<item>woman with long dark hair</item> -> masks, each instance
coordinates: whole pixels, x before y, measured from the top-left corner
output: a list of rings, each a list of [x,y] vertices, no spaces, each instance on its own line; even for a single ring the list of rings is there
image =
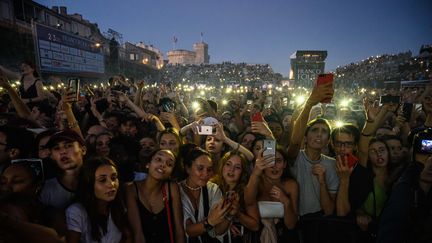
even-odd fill
[[[138,243],[145,242],[172,243],[184,243],[185,237],[183,227],[183,217],[179,189],[177,184],[169,181],[175,166],[176,158],[172,151],[164,149],[165,150],[157,150],[153,155],[150,162],[145,166],[148,170],[148,175],[145,180],[128,185],[126,189],[126,196],[128,212],[128,218],[133,232],[134,242]]]
[[[97,157],[87,161],[84,165],[81,173],[79,189],[77,197],[77,202],[68,207],[66,211],[66,218],[68,231],[67,236],[67,242],[105,242],[109,243],[118,242],[131,242],[130,236],[125,217],[127,213],[120,200],[118,174],[116,165],[110,159]]]

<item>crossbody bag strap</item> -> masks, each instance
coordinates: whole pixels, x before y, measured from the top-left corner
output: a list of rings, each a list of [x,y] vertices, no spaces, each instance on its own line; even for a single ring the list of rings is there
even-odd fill
[[[204,216],[206,217],[208,216],[209,210],[209,199],[207,186],[204,186],[202,189],[203,198]]]
[[[167,217],[169,229],[170,241],[171,243],[175,243],[174,238],[173,226],[171,216],[171,208],[169,204],[170,198],[170,194],[169,192],[167,196],[167,190],[166,186],[167,184],[163,184],[162,189],[163,198],[167,214]],[[170,191],[170,186],[168,182],[168,191],[169,189]]]

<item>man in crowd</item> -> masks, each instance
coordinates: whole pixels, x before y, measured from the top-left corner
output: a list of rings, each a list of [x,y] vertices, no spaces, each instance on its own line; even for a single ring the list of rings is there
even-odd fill
[[[57,177],[50,179],[46,181],[40,195],[40,200],[43,204],[55,207],[55,208],[64,209],[71,203],[75,195],[75,191],[77,190],[79,179],[79,175],[83,162],[83,158],[86,153],[85,143],[81,136],[74,131],[70,130],[65,130],[53,134],[46,146],[51,152],[51,157],[56,163],[59,169]]]

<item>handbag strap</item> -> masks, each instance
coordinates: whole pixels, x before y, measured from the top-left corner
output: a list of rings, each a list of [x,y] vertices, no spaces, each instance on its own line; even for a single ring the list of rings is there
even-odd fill
[[[163,199],[164,201],[167,214],[167,218],[168,222],[170,239],[171,243],[174,243],[173,227],[171,217],[171,209],[169,204],[169,200],[170,194],[169,192],[167,196],[166,188],[166,184],[163,184],[162,189]],[[170,186],[168,183],[168,191]]]
[[[204,216],[207,217],[209,212],[209,199],[207,186],[205,186],[202,188],[203,198],[203,202],[204,206],[203,204],[204,210]]]

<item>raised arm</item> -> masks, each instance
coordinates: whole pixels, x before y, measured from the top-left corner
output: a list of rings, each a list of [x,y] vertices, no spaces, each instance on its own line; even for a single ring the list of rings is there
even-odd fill
[[[1,74],[0,79],[0,86],[4,88],[7,91],[16,110],[18,115],[21,117],[26,118],[30,117],[31,113],[30,110],[20,97],[13,87],[10,84],[6,76]]]
[[[217,136],[226,144],[235,150],[236,150],[241,153],[246,157],[248,161],[252,161],[254,157],[254,154],[245,147],[226,136],[225,132],[224,134],[223,125],[220,123],[216,125],[216,136]]]
[[[349,190],[350,176],[353,170],[353,168],[348,167],[347,157],[345,154],[342,158],[339,154],[336,158],[336,171],[339,177],[340,181],[339,187],[336,198],[336,214],[341,217],[346,216],[351,210],[351,205],[349,201]]]
[[[384,105],[381,107],[379,107],[378,101],[372,102],[364,98],[363,102],[366,115],[366,121],[360,136],[359,145],[359,152],[358,150],[359,158],[359,162],[363,167],[367,167],[368,153],[369,142],[372,138],[377,130],[384,120],[389,110],[390,109],[388,105]]]
[[[310,112],[312,107],[317,104],[323,100],[328,98],[332,98],[334,91],[331,83],[322,85],[318,85],[313,88],[312,92],[309,97],[299,115],[295,121],[293,128],[290,142],[287,150],[288,152],[289,160],[292,161],[296,159],[300,150],[303,139],[305,135],[306,128]]]
[[[2,72],[8,77],[15,79],[20,79],[21,75],[18,73],[4,67],[0,65],[0,71]]]

